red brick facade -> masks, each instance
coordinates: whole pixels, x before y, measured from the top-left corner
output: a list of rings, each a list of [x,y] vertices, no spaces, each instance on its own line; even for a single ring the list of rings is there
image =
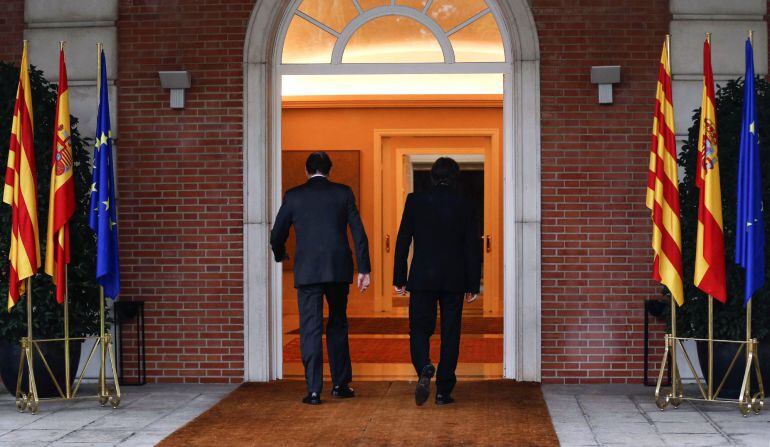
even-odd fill
[[[24,25],[24,0],[4,0],[2,8],[2,14],[0,14],[0,61],[11,62],[17,65],[20,63]]]
[[[148,371],[151,381],[240,382],[243,376],[243,180],[242,176],[243,50],[247,24],[254,0],[119,1],[118,142],[118,177],[121,205],[121,254],[123,273],[123,299],[141,299],[147,301]],[[650,279],[649,219],[644,200],[651,116],[659,50],[670,21],[668,0],[532,0],[540,40],[541,60],[542,162],[542,342],[543,382],[639,382],[642,376],[643,306],[645,298],[659,296],[660,290]],[[6,27],[0,35],[0,59],[17,60],[24,1],[6,0],[0,24]],[[189,69],[193,79],[184,110],[170,110],[168,92],[159,87],[158,70]],[[588,81],[591,65],[622,65],[622,83],[615,87],[615,105],[597,105],[597,88]],[[658,341],[662,335],[662,325],[657,323],[651,336]]]
[[[649,279],[651,258],[649,213],[644,204],[652,112],[660,51],[670,20],[668,1],[558,0],[535,0],[533,8],[539,34],[541,54],[542,226],[542,381],[563,383],[624,382],[641,380],[643,356],[643,309],[645,298],[660,296],[660,288]],[[590,84],[590,67],[596,65],[622,65],[622,82],[614,88],[614,104],[608,107],[597,104],[597,86]],[[662,325],[657,325],[651,336],[656,340],[662,338]]]
[[[118,38],[119,43],[118,102],[118,183],[121,205],[121,253],[123,281],[122,299],[145,299],[147,308],[148,376],[156,381],[217,382],[240,382],[243,377],[243,183],[242,170],[243,48],[248,19],[254,4],[253,0],[159,1],[122,0],[119,5]],[[161,89],[157,71],[187,69],[193,74],[192,88],[187,91],[185,110],[170,110],[168,91]]]

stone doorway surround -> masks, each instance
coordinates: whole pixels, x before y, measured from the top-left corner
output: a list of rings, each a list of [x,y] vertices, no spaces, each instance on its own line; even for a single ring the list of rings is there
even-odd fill
[[[527,0],[497,0],[495,5],[502,20],[504,38],[511,54],[509,72],[505,77],[504,150],[505,260],[504,264],[505,306],[504,377],[521,380],[540,381],[540,288],[540,189],[539,46],[533,15]],[[244,204],[244,229],[245,381],[266,381],[282,378],[280,284],[277,269],[269,254],[268,238],[272,220],[280,203],[280,117],[281,97],[275,63],[281,42],[277,41],[285,16],[295,3],[285,0],[257,0],[247,30],[244,49]]]

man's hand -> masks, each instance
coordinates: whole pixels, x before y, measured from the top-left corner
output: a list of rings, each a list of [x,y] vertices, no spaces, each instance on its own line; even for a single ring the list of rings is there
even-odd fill
[[[406,287],[405,285],[403,286],[394,286],[394,289],[397,294],[402,296],[406,295]]]
[[[478,294],[476,293],[465,293],[465,300],[467,303],[471,303],[475,301],[478,297]]]
[[[371,278],[370,273],[360,273],[359,272],[358,277],[357,285],[361,293],[364,293],[368,288],[371,282]]]

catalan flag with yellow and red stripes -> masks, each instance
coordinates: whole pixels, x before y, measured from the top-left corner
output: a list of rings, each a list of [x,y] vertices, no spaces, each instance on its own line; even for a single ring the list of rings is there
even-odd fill
[[[716,109],[713,74],[711,64],[711,50],[709,38],[704,42],[703,53],[704,74],[696,173],[696,185],[699,189],[699,201],[694,283],[700,289],[724,303],[727,297],[726,285],[723,225],[717,130]]]
[[[668,42],[663,47],[660,63],[656,95],[648,178],[646,205],[651,210],[653,226],[652,239],[652,248],[654,249],[653,278],[667,287],[676,301],[681,307],[683,300],[680,206],[679,201],[677,152],[675,135]]]
[[[24,280],[34,275],[41,265],[37,207],[37,180],[33,138],[33,119],[30,82],[28,67],[28,49],[25,41],[22,57],[19,81],[11,130],[11,136],[3,196],[3,202],[12,206],[11,241],[9,255],[10,264],[8,306],[9,311],[26,291]]]
[[[45,268],[45,272],[52,277],[56,288],[56,298],[58,303],[63,303],[66,292],[66,266],[70,261],[69,221],[75,210],[75,198],[73,172],[73,154],[72,150],[68,87],[64,51],[62,47],[60,51],[58,91],[52,155],[52,164],[50,185]]]

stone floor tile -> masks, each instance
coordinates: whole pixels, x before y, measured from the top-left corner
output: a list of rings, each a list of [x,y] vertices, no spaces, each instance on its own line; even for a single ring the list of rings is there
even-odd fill
[[[72,430],[61,429],[57,430],[36,430],[18,429],[0,436],[0,442],[15,442],[19,446],[34,442],[51,442],[60,439]]]
[[[109,443],[115,445],[127,439],[132,436],[134,432],[129,430],[79,430],[70,433],[58,440],[59,442],[100,443]]]
[[[125,440],[116,446],[123,447],[148,447],[153,446],[171,434],[167,432],[139,432]]]
[[[107,443],[79,442],[57,441],[48,445],[48,447],[114,447],[115,443]]]
[[[707,421],[707,418],[702,413],[695,411],[682,412],[676,411],[657,411],[644,413],[651,420],[655,422],[662,422],[695,423]]]
[[[770,447],[770,440],[767,433],[761,434],[753,433],[755,434],[749,434],[733,435],[729,436],[735,441],[738,446],[751,447]]]
[[[664,422],[656,423],[655,427],[658,432],[662,434],[719,434],[719,432],[711,423],[705,422],[694,422],[682,423],[682,421],[676,422]]]
[[[0,441],[0,447],[19,447],[23,446],[24,447],[46,447],[51,444],[49,442],[33,441],[25,442],[22,444],[16,441],[12,441],[8,442]]]
[[[108,413],[97,410],[80,410],[67,408],[51,414],[45,414],[40,418],[25,426],[26,429],[62,429],[77,430],[101,418],[105,417]]]
[[[662,437],[666,445],[675,446],[689,446],[708,447],[712,446],[719,447],[730,445],[730,440],[721,435],[709,434],[663,434]]]

